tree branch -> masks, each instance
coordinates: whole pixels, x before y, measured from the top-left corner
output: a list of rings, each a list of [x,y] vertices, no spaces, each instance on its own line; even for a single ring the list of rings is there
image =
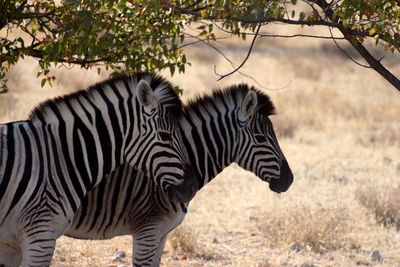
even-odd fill
[[[203,17],[200,13],[177,5],[173,8],[182,13],[206,20],[217,21],[226,20],[251,24],[257,24],[262,25],[271,22],[278,22],[290,25],[313,26],[317,25],[320,26],[327,26],[332,28],[336,28],[342,33],[344,37],[367,62],[370,66],[372,68],[376,71],[398,90],[400,91],[400,80],[381,64],[380,60],[376,59],[362,44],[362,43],[353,37],[371,37],[369,32],[356,30],[344,27],[341,21],[335,16],[330,4],[325,0],[309,0],[309,2],[314,3],[321,8],[325,15],[330,21],[321,18],[313,21],[294,20],[283,18],[241,18],[228,16],[224,17],[212,16]],[[391,44],[391,40],[382,39],[388,43]]]
[[[290,25],[305,26],[325,26],[334,28],[338,28],[338,23],[336,22],[328,21],[321,18],[317,20],[312,21],[304,20],[294,20],[282,18],[269,18],[265,17],[252,19],[248,18],[242,18],[227,16],[222,18],[217,16],[211,16],[203,17],[200,13],[177,5],[174,8],[183,14],[191,15],[205,20],[218,21],[225,20],[245,23],[252,24],[263,24],[272,23],[276,22]],[[360,30],[347,28],[346,31],[350,34],[362,37],[369,37],[370,35],[368,31],[362,31]]]
[[[262,33],[258,33],[259,38],[260,37],[277,38],[309,38],[322,39],[326,39],[333,40],[331,39],[338,40],[347,40],[343,37],[339,37],[333,36],[331,33],[331,36],[318,35],[306,34],[294,34],[290,35],[274,34]],[[225,29],[220,26],[216,23],[212,24],[217,27],[220,30],[226,33],[233,34],[238,34],[242,35],[243,34],[252,36],[256,34],[252,32],[236,32],[236,33]]]
[[[242,18],[227,16],[222,18],[215,16],[210,16],[204,17],[198,12],[184,8],[178,5],[173,8],[183,14],[191,15],[202,19],[215,21],[226,20],[245,23],[252,24],[264,24],[272,22],[280,22],[285,24],[305,26],[328,26],[336,28],[337,25],[335,23],[323,20],[308,21],[304,20],[304,21],[293,20],[282,18],[270,18],[266,17],[258,18]]]
[[[336,40],[332,38],[337,48],[352,61],[356,64],[362,67],[367,68],[371,68],[371,67],[360,63],[354,59],[341,47],[339,45]],[[333,38],[333,34],[331,28],[329,28],[330,33],[332,36]]]
[[[99,58],[91,60],[83,59],[85,60],[78,59],[74,59],[58,58],[57,60],[53,60],[60,63],[64,63],[73,64],[84,66],[90,64],[92,64],[102,62],[107,62],[124,63],[124,61],[116,61],[112,58],[108,57],[102,57],[104,58]],[[27,54],[26,52],[26,56],[31,56],[35,58],[42,59],[44,58],[44,54],[43,51],[35,49],[29,49]]]
[[[367,62],[370,66],[382,76],[391,84],[398,90],[400,91],[400,80],[381,64],[381,62],[375,58],[373,56],[358,40],[354,40],[349,32],[343,26],[339,21],[336,26],[344,36],[356,50]],[[316,0],[315,3],[323,10],[325,14],[330,20],[334,21],[334,13],[329,4],[324,0]]]
[[[245,58],[239,66],[232,71],[226,74],[222,75],[218,74],[215,70],[215,67],[214,69],[215,73],[221,77],[216,81],[219,81],[224,78],[230,75],[231,75],[236,72],[243,66],[250,56],[252,49],[255,43],[256,38],[258,37],[258,33],[261,27],[261,24],[259,24],[257,28],[254,36],[250,46],[247,54]]]

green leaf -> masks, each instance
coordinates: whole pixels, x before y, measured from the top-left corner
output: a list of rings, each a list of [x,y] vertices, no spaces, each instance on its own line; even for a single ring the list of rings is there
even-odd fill
[[[300,21],[304,21],[304,20],[306,16],[307,15],[303,12],[300,12],[299,19]]]
[[[171,76],[173,76],[175,72],[175,67],[176,66],[172,65],[168,68],[170,69]]]
[[[47,80],[48,79],[44,78],[41,80],[41,86],[42,88],[45,84]]]
[[[35,35],[36,35],[37,27],[37,20],[38,19],[34,18],[32,20],[32,27],[31,25],[32,29],[32,34]]]

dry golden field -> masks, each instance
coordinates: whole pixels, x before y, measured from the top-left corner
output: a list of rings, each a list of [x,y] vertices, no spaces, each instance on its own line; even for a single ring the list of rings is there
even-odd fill
[[[400,266],[400,231],[400,203],[400,94],[374,71],[357,66],[340,53],[332,42],[312,39],[259,39],[249,60],[241,71],[255,79],[272,98],[279,113],[272,118],[283,150],[295,175],[295,180],[288,192],[278,195],[268,190],[268,186],[251,173],[245,171],[234,165],[228,168],[197,194],[191,203],[184,223],[170,235],[162,260],[162,266],[378,266]],[[55,70],[59,83],[52,87],[40,88],[40,80],[36,80],[37,66],[33,60],[28,59],[15,66],[9,74],[10,93],[0,96],[0,122],[25,119],[31,108],[43,99],[82,88],[103,78],[93,72],[74,69]],[[52,266],[117,266],[130,264],[131,239],[127,236],[106,241],[81,241],[63,237],[59,240]],[[254,80],[237,73],[218,82],[214,70],[214,65],[220,74],[231,70],[230,65],[214,51],[202,45],[187,49],[192,64],[184,75],[173,76],[172,81],[185,89],[183,97],[185,101],[199,93],[207,92],[212,88],[242,82],[255,84]],[[231,40],[222,42],[217,46],[238,64],[245,56],[249,42]],[[400,56],[389,56],[385,62],[400,77]],[[117,251],[126,251],[126,257],[120,260],[112,260]],[[317,33],[326,33],[320,29],[312,29]],[[282,27],[279,32],[290,30]]]

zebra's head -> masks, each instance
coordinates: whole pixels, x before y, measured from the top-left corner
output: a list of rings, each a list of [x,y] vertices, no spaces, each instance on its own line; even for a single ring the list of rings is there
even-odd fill
[[[178,202],[187,202],[192,199],[198,187],[194,172],[187,155],[178,126],[179,119],[182,114],[182,104],[177,94],[170,83],[158,76],[153,76],[149,75],[142,78],[137,84],[137,99],[142,109],[142,118],[141,131],[146,140],[141,147],[141,161],[145,171],[149,177],[153,177],[155,183],[161,186],[171,201]]]
[[[237,110],[238,128],[238,135],[236,139],[237,144],[236,161],[240,166],[249,171],[253,172],[264,181],[269,182],[269,186],[271,190],[278,193],[285,192],[290,186],[293,181],[293,174],[283,153],[278,143],[271,121],[268,116],[274,114],[274,106],[268,96],[253,88],[248,89],[248,86],[242,85],[245,89],[241,99],[239,99],[240,106]]]

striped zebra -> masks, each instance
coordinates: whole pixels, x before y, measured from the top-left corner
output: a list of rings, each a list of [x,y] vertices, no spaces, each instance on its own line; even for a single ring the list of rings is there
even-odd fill
[[[49,266],[54,250],[56,239],[67,231],[86,194],[103,180],[115,178],[107,176],[121,164],[139,170],[152,179],[151,183],[158,184],[171,201],[187,201],[191,199],[197,186],[183,181],[197,181],[192,179],[194,174],[182,145],[181,136],[178,129],[178,119],[182,111],[182,105],[170,83],[158,76],[145,73],[138,73],[109,80],[95,85],[86,90],[45,102],[34,109],[27,120],[0,125],[0,266],[19,266],[22,260],[24,266]]]
[[[195,172],[198,179],[199,189],[204,186],[233,161],[243,168],[253,172],[263,180],[268,182],[271,190],[279,193],[287,190],[293,181],[293,176],[288,164],[280,148],[270,120],[268,116],[274,113],[274,107],[268,96],[255,89],[244,84],[217,91],[210,95],[199,98],[187,105],[184,109],[184,114],[180,120],[180,127],[186,149]],[[72,225],[66,234],[72,237],[84,239],[106,239],[122,235],[133,235],[133,266],[158,266],[168,233],[181,223],[187,211],[188,202],[179,204],[171,202],[157,185],[145,177],[142,172],[138,172],[125,165],[120,167],[112,174],[113,178],[104,181],[86,196],[80,208],[76,214]]]

